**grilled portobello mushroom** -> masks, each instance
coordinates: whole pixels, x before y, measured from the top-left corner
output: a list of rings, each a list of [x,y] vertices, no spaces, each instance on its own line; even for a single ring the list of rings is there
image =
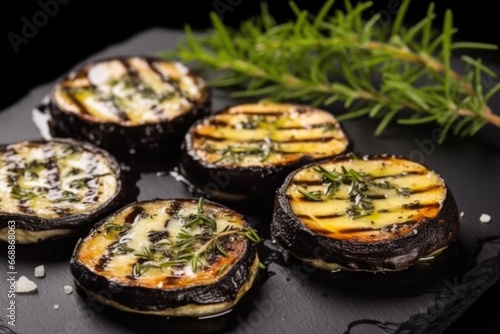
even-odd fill
[[[277,192],[271,230],[272,237],[295,256],[316,267],[327,270],[343,269],[369,271],[396,271],[406,269],[422,260],[430,258],[443,250],[457,238],[459,228],[457,207],[451,192],[438,174],[425,166],[400,156],[388,155],[371,155],[358,158],[352,155],[344,155],[339,157],[307,165],[291,173]]]
[[[118,153],[129,152],[134,153],[141,149],[149,149],[179,144],[188,128],[195,120],[209,112],[210,106],[210,94],[203,79],[181,63],[164,61],[156,58],[134,56],[136,57],[119,57],[93,61],[68,74],[57,83],[50,94],[49,112],[52,117],[50,124],[53,131],[61,136],[85,140]]]
[[[347,150],[349,145],[346,135],[333,115],[325,111],[302,105],[264,102],[263,103],[232,106],[198,121],[189,130],[182,145],[181,173],[205,194],[216,198],[233,200],[257,198],[274,198],[275,191],[291,171],[309,162],[325,158],[333,157]]]
[[[249,227],[241,214],[212,202],[205,202],[201,200],[187,199],[152,200],[129,205],[97,224],[89,234],[78,242],[71,260],[71,271],[76,283],[90,298],[115,309],[136,313],[165,316],[197,316],[217,314],[234,307],[252,286],[258,271],[259,262],[255,242],[260,241],[254,230]],[[117,291],[112,294],[99,294],[103,290]]]
[[[35,243],[50,239],[81,233],[93,223],[123,205],[124,196],[120,166],[114,157],[107,152],[90,144],[70,139],[57,139],[49,141],[26,141],[4,145],[0,145],[0,240],[8,241],[8,221],[15,221],[15,238],[17,243]]]

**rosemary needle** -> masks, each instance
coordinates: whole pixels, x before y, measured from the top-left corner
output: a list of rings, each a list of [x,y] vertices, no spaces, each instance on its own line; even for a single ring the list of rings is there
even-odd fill
[[[238,228],[228,225],[219,232],[217,228],[217,222],[211,213],[206,211],[204,207],[204,199],[200,196],[197,207],[197,213],[188,215],[180,218],[182,227],[173,240],[164,241],[153,244],[148,247],[143,247],[140,252],[135,252],[134,256],[141,260],[134,265],[132,269],[132,273],[135,278],[140,277],[152,268],[162,270],[170,267],[190,265],[194,273],[201,267],[205,265],[209,259],[219,256],[224,257],[229,257],[227,245],[226,241],[233,237],[245,238],[253,242],[260,242],[260,239],[255,230],[248,226]],[[105,230],[110,232],[121,231],[121,226],[114,224],[108,224]],[[226,270],[228,265],[226,264],[218,271],[221,275]]]
[[[411,1],[403,1],[390,27],[379,23],[380,15],[373,16],[368,21],[364,19],[372,2],[361,2],[354,5],[347,0],[345,10],[332,10],[334,1],[326,1],[317,15],[301,10],[292,1],[291,5],[297,17],[286,23],[276,23],[265,8],[260,16],[244,21],[238,29],[227,28],[216,14],[210,15],[214,28],[212,32],[202,37],[194,37],[190,27],[186,27],[187,43],[180,43],[174,52],[162,55],[201,65],[207,72],[208,80],[213,86],[234,88],[233,97],[264,97],[270,100],[301,100],[316,105],[327,105],[337,102],[343,103],[348,111],[339,116],[339,121],[362,117],[380,118],[380,122],[374,133],[378,136],[394,121],[402,125],[414,125],[435,122],[443,129],[439,142],[443,142],[449,132],[462,136],[472,136],[488,123],[500,128],[500,116],[493,113],[487,103],[500,89],[500,82],[483,90],[482,81],[496,75],[480,61],[467,56],[461,57],[467,68],[462,75],[451,68],[452,52],[457,49],[496,49],[495,45],[470,42],[453,42],[454,29],[452,12],[447,10],[442,27],[436,34],[434,4],[430,5],[425,17],[413,26],[404,26],[405,15]],[[400,116],[403,110],[412,112],[410,117]]]

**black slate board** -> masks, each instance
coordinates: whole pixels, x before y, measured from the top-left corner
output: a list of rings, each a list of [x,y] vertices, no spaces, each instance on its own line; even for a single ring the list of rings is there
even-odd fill
[[[76,240],[63,240],[40,245],[17,247],[17,278],[24,274],[38,285],[38,294],[16,296],[16,327],[4,327],[7,303],[7,284],[4,278],[7,272],[6,245],[2,244],[0,259],[0,310],[0,332],[8,332],[9,328],[17,333],[108,333],[177,332],[184,328],[207,331],[223,323],[228,327],[220,330],[230,333],[439,333],[458,317],[500,277],[500,131],[488,126],[473,139],[450,138],[443,146],[435,144],[436,127],[405,127],[393,125],[379,138],[374,138],[375,121],[357,120],[343,124],[354,143],[354,151],[359,154],[391,153],[404,155],[428,165],[444,177],[455,196],[460,211],[464,212],[458,242],[433,263],[399,273],[374,274],[341,272],[327,273],[311,269],[277,251],[267,237],[260,251],[268,267],[261,272],[260,286],[241,307],[226,316],[210,320],[182,319],[176,322],[167,322],[152,318],[143,318],[106,310],[75,292],[67,296],[62,288],[66,285],[74,286],[67,265]],[[32,121],[32,110],[51,89],[51,83],[34,89],[23,99],[0,113],[0,142],[5,143],[42,137]],[[176,167],[177,157],[165,155],[165,160],[154,164],[141,163],[135,166],[140,174],[138,200],[193,196],[186,185],[172,177],[169,172]],[[183,36],[182,31],[150,30],[139,34],[124,43],[112,46],[91,58],[98,58],[116,55],[153,54],[157,51],[173,47]],[[259,203],[258,207],[223,203],[242,211],[263,236],[267,236],[272,203]],[[213,109],[217,110],[235,102],[227,98],[225,92],[215,91]],[[42,263],[46,269],[46,278],[34,278],[34,268]],[[492,217],[490,224],[480,224],[479,219],[480,213],[489,213]],[[500,110],[500,99],[492,100],[493,109]],[[492,66],[496,73],[500,73],[498,66]]]

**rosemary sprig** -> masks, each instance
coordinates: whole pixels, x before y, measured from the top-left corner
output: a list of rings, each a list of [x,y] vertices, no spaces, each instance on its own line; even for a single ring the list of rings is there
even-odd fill
[[[205,265],[209,261],[219,256],[225,257],[229,256],[225,242],[228,238],[239,237],[246,238],[253,242],[259,242],[260,239],[255,230],[250,227],[246,226],[239,228],[228,225],[221,231],[218,230],[216,218],[204,209],[204,200],[201,196],[198,202],[197,213],[189,215],[185,217],[181,217],[183,227],[172,240],[163,240],[142,248],[140,252],[135,251],[134,255],[139,260],[132,270],[133,277],[139,277],[145,273],[150,268],[164,269],[170,267],[190,265],[194,273],[201,266]],[[109,223],[105,226],[105,230],[109,230],[114,232],[121,231],[121,226]],[[227,269],[227,264],[225,269],[220,268],[219,272],[222,273]]]
[[[266,161],[272,154],[275,150],[273,142],[271,141],[269,137],[265,137],[261,143],[257,146],[229,146],[223,149],[218,150],[211,146],[208,146],[207,149],[210,153],[217,153],[221,156],[212,163],[217,163],[221,161],[226,160],[237,162],[241,161],[244,157],[249,156],[256,156],[260,157],[260,162]]]
[[[363,116],[382,119],[374,133],[379,136],[396,117],[399,124],[410,125],[435,122],[443,128],[439,142],[443,141],[451,129],[457,135],[472,136],[487,123],[500,127],[500,117],[491,111],[488,102],[500,89],[500,83],[483,92],[482,79],[496,75],[479,60],[461,56],[468,67],[462,76],[451,68],[450,61],[454,50],[467,48],[472,49],[497,49],[493,45],[469,42],[453,42],[454,29],[451,11],[447,11],[442,29],[437,33],[433,33],[434,5],[430,5],[426,16],[414,26],[404,27],[404,19],[410,0],[404,0],[389,30],[378,23],[380,16],[376,15],[368,20],[363,19],[372,3],[364,2],[353,5],[347,0],[345,11],[338,10],[332,13],[333,0],[326,2],[318,15],[314,15],[291,4],[297,19],[278,25],[264,6],[260,17],[244,21],[238,29],[226,28],[217,15],[212,13],[211,18],[214,29],[208,36],[194,37],[190,27],[186,27],[186,43],[179,44],[175,51],[162,54],[167,57],[200,64],[203,68],[216,70],[208,75],[211,85],[221,87],[239,87],[243,89],[233,93],[232,97],[264,97],[275,100],[300,100],[309,102],[314,105],[327,105],[341,101],[349,111],[340,116],[340,121]],[[410,117],[399,116],[404,109],[414,112]]]
[[[319,164],[312,169],[316,172],[322,175],[322,183],[324,187],[324,191],[318,191],[310,192],[300,186],[297,187],[297,191],[310,201],[326,201],[332,199],[335,195],[341,184],[349,186],[348,192],[350,204],[346,212],[351,219],[356,219],[370,215],[374,212],[374,205],[369,195],[370,189],[375,188],[380,188],[388,190],[392,190],[396,192],[398,196],[407,197],[411,194],[411,189],[404,187],[398,187],[387,180],[379,182],[372,178],[370,174],[358,171],[352,168],[348,169],[341,165],[341,173],[334,170],[330,171]],[[353,159],[360,159],[358,158],[353,155]]]

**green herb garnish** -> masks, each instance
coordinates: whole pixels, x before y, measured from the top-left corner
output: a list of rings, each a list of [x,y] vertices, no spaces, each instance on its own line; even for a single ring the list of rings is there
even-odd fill
[[[255,230],[247,226],[240,228],[236,228],[228,224],[225,229],[221,231],[217,231],[217,222],[214,216],[205,210],[203,197],[199,197],[197,208],[197,213],[188,215],[184,217],[178,217],[181,221],[182,227],[173,240],[167,240],[155,243],[147,247],[143,247],[142,251],[133,254],[141,261],[146,261],[150,264],[162,269],[174,266],[186,265],[190,265],[195,273],[200,268],[219,256],[228,257],[226,242],[230,242],[230,238],[239,237],[245,238],[253,242],[259,242],[260,239]],[[147,269],[142,265],[133,267],[133,273],[134,277],[138,277],[144,273]],[[115,231],[121,229],[114,225],[108,225],[108,229]],[[220,269],[221,273],[225,270]]]
[[[263,97],[269,100],[302,100],[314,105],[329,105],[335,102],[343,103],[350,111],[340,116],[339,120],[366,117],[381,119],[374,135],[379,135],[396,119],[399,124],[412,125],[435,122],[443,129],[438,142],[443,142],[450,131],[461,136],[472,136],[488,123],[500,128],[500,116],[493,113],[487,103],[500,89],[500,83],[483,88],[482,81],[494,78],[496,74],[479,60],[466,55],[460,56],[467,69],[460,73],[451,68],[452,52],[459,49],[497,49],[496,45],[471,42],[454,42],[453,16],[451,10],[446,11],[441,29],[437,30],[433,23],[436,16],[433,3],[430,4],[426,16],[413,26],[403,26],[410,0],[404,0],[399,7],[398,12],[389,25],[381,21],[382,15],[376,14],[365,20],[372,2],[360,2],[354,5],[348,0],[344,9],[332,10],[334,0],[326,1],[318,14],[299,9],[293,1],[290,5],[297,18],[279,23],[270,15],[264,3],[260,17],[248,19],[235,29],[226,27],[216,13],[211,13],[213,32],[199,37],[194,36],[190,27],[185,27],[186,41],[179,44],[175,52],[164,52],[165,57],[201,65],[202,69],[210,70],[209,81],[212,86],[238,88],[231,96],[236,98]],[[409,118],[401,114],[402,110],[413,112]]]

